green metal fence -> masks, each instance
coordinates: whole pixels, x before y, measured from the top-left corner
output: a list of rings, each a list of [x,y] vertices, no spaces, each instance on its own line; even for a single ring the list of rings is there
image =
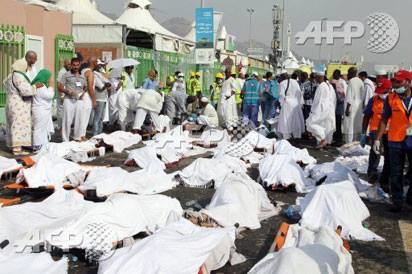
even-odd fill
[[[147,75],[148,71],[152,69],[156,69],[159,73],[159,80],[163,81],[165,82],[168,75],[174,74],[175,71],[179,70],[188,75],[192,71],[194,71],[196,67],[194,63],[194,54],[186,55],[174,53],[154,51],[154,50],[147,49],[130,46],[126,47],[126,52],[125,56],[128,58],[132,58],[140,62],[140,64],[135,70],[135,77],[137,85],[140,86],[143,82]]]
[[[59,72],[63,66],[64,62],[65,59],[70,60],[75,54],[75,49],[73,36],[69,35],[67,35],[57,34],[55,38],[55,64],[54,69],[55,75],[54,73],[55,80],[56,96],[57,94],[57,77]]]
[[[7,77],[11,71],[11,65],[17,60],[24,56],[25,46],[25,32],[24,28],[20,26],[6,25],[1,24],[0,27],[0,107],[4,107],[6,102],[6,95],[3,89],[3,82]]]

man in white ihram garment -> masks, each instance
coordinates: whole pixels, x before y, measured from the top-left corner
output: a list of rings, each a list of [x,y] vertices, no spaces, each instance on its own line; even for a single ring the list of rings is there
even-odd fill
[[[118,122],[120,126],[122,131],[126,131],[127,127],[129,123],[133,122],[135,117],[133,112],[137,110],[137,104],[142,94],[141,90],[131,89],[123,90],[117,95],[117,100],[116,107],[118,111]]]
[[[343,122],[343,129],[342,129],[346,143],[351,143],[355,141],[359,141],[362,133],[363,110],[365,94],[364,84],[360,78],[356,76],[357,74],[357,70],[354,66],[348,70],[348,78],[349,82],[345,99],[345,114]]]
[[[307,130],[315,137],[318,143],[318,148],[322,148],[329,144],[331,144],[333,139],[333,134],[336,129],[336,119],[335,115],[336,103],[336,95],[334,90],[332,86],[329,82],[325,81],[325,71],[321,71],[316,73],[316,80],[318,85],[313,102],[310,115],[306,121]]]
[[[142,95],[137,103],[137,107],[136,114],[133,127],[133,132],[137,133],[141,133],[141,128],[146,118],[147,114],[149,114],[156,131],[160,132],[164,131],[163,130],[160,125],[159,118],[159,114],[162,109],[164,98],[163,94],[159,91],[152,90],[148,89],[141,92]]]
[[[365,88],[364,96],[365,94],[364,103],[364,109],[368,104],[369,100],[375,95],[375,90],[376,88],[374,83],[368,77],[368,75],[366,71],[361,71],[358,76],[364,83],[364,90]]]
[[[218,116],[216,111],[214,107],[212,105],[207,97],[202,97],[200,101],[200,107],[202,110],[198,118],[198,124],[207,126],[211,128],[217,128],[219,124]]]
[[[278,124],[278,132],[282,135],[283,139],[296,138],[301,138],[301,134],[305,132],[304,116],[303,115],[302,107],[304,103],[303,94],[297,81],[289,78],[286,70],[283,70],[281,76],[282,80],[279,87],[279,100],[281,107]]]
[[[217,107],[219,119],[219,123],[222,127],[229,128],[237,125],[238,119],[239,121],[237,107],[235,97],[237,86],[236,80],[231,76],[231,70],[228,68],[226,68],[225,73],[226,79],[223,84],[222,88],[221,97]]]

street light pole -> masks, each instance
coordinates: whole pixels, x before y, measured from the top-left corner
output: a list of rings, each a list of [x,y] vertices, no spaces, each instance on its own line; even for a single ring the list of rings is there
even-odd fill
[[[250,8],[249,9],[248,7],[247,12],[249,12],[250,17],[249,32],[249,48],[252,48],[251,31],[252,31],[252,14],[254,13],[254,9]]]

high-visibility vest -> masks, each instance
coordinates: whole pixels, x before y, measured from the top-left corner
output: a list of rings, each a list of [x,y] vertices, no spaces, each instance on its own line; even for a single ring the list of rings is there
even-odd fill
[[[193,84],[194,78],[190,78],[187,83],[186,92],[189,96],[193,96]]]
[[[193,78],[192,87],[192,96],[198,96],[196,95],[202,92],[202,88],[201,83],[199,79],[195,78],[194,80]]]
[[[376,131],[378,130],[382,115],[382,113],[384,106],[384,100],[383,100],[378,96],[374,96],[373,99],[372,109],[373,115],[370,120],[369,126],[369,130],[372,131]]]
[[[240,104],[242,103],[241,94],[242,87],[241,86],[241,82],[239,78],[237,78],[236,80],[235,78],[236,87],[235,94],[235,98],[236,104]]]
[[[388,135],[388,140],[391,142],[403,142],[406,138],[406,132],[409,127],[412,126],[412,112],[411,110],[408,116],[406,110],[404,105],[402,101],[399,96],[395,93],[388,95],[388,101],[392,111],[391,122],[389,126]]]
[[[167,77],[166,86],[161,90],[164,95],[168,95],[171,91],[175,81],[175,79],[173,75],[171,75]]]
[[[223,88],[216,83],[215,83],[213,84],[212,85],[213,91],[213,95],[211,99],[212,103],[216,104],[220,101],[221,95],[221,89]]]

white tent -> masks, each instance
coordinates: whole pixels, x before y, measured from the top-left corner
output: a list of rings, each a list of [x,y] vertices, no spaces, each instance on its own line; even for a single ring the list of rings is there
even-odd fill
[[[58,8],[73,12],[73,25],[84,24],[114,24],[113,20],[99,12],[95,2],[90,2],[90,0],[59,0],[56,4]]]
[[[56,5],[59,8],[73,13],[73,35],[76,44],[121,44],[123,41],[124,29],[122,25],[117,24],[111,19],[98,11],[96,2],[90,2],[90,0],[59,0]]]
[[[160,51],[177,52],[189,53],[194,47],[194,42],[183,38],[169,31],[159,24],[152,16],[149,10],[151,2],[147,0],[131,0],[124,13],[115,21],[120,24],[127,25],[128,28],[154,35],[155,41],[155,49]]]

